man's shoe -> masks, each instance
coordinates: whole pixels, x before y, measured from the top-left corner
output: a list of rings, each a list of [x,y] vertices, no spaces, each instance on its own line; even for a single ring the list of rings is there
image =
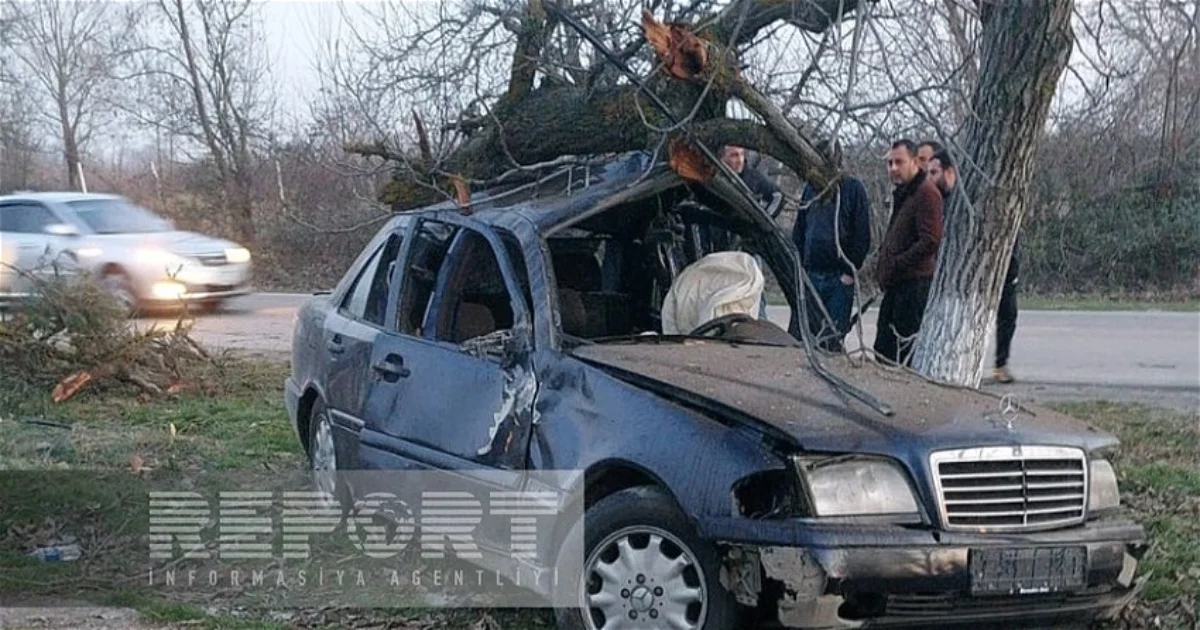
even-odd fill
[[[1014,379],[1006,367],[999,367],[994,369],[994,379],[997,383],[1006,384],[1014,382]]]

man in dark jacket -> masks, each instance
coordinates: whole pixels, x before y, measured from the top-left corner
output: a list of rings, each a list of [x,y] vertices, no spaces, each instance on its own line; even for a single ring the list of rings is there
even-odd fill
[[[809,327],[823,348],[836,352],[841,351],[843,339],[849,330],[854,296],[855,278],[869,251],[871,243],[871,214],[869,197],[865,185],[857,178],[844,174],[832,190],[824,192],[807,183],[802,193],[800,206],[792,237],[800,253],[802,263],[814,288],[836,327],[832,331],[818,308],[809,309]]]
[[[745,148],[734,145],[727,145],[722,148],[720,156],[723,162],[739,175],[741,179],[754,194],[757,199],[774,219],[782,208],[782,194],[778,187],[757,169],[746,164]]]
[[[1007,366],[1018,315],[1016,291],[1019,278],[1020,252],[1018,238],[1011,253],[997,314],[997,339],[994,374],[994,379],[1000,383],[1010,383],[1014,380]],[[929,163],[928,173],[943,195],[945,212],[950,212],[952,208],[952,201],[957,189],[957,169],[952,159],[946,151],[941,151],[932,158]]]
[[[892,213],[888,229],[878,254],[876,278],[884,293],[878,319],[874,351],[879,358],[900,364],[908,364],[923,315],[943,231],[943,209],[941,193],[918,164],[916,146],[910,139],[895,141],[888,154],[887,163],[889,176],[894,185]]]

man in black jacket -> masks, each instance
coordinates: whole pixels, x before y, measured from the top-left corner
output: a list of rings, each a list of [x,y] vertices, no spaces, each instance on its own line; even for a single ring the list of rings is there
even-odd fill
[[[863,183],[855,177],[843,175],[829,191],[822,191],[807,183],[802,193],[800,206],[792,237],[800,253],[802,263],[814,288],[833,321],[835,329],[831,331],[818,307],[810,308],[808,325],[822,347],[835,352],[842,350],[842,341],[849,330],[854,297],[855,277],[864,262],[871,245],[871,211],[868,193]],[[839,157],[834,150],[835,161]]]
[[[782,208],[782,194],[778,187],[757,169],[746,164],[745,148],[735,145],[727,145],[722,148],[720,156],[723,162],[739,175],[741,179],[754,194],[758,201],[765,208],[772,218],[776,217]]]
[[[1016,291],[1019,278],[1020,256],[1019,239],[1014,243],[997,313],[997,339],[994,374],[995,380],[1000,383],[1010,383],[1014,380],[1007,366],[1018,315]],[[943,195],[946,214],[953,210],[952,199],[957,190],[957,169],[952,159],[945,150],[937,153],[929,162],[928,173]]]

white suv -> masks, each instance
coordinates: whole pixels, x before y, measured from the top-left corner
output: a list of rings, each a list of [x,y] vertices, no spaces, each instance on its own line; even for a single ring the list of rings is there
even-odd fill
[[[212,304],[247,292],[250,275],[250,252],[234,242],[178,230],[168,221],[118,195],[65,193],[26,193],[0,196],[0,302],[16,302],[28,296],[33,283],[31,276],[87,270],[130,309],[190,302]]]

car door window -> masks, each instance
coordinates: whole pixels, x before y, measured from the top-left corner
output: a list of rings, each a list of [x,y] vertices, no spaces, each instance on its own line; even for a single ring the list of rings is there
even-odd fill
[[[11,233],[40,234],[44,232],[45,227],[56,222],[55,218],[49,210],[38,204],[10,204],[0,208],[0,231]]]
[[[434,221],[423,221],[414,233],[405,273],[398,313],[398,330],[402,333],[419,337],[424,335],[424,321],[441,267],[453,238],[458,231],[458,227]]]
[[[393,233],[367,262],[346,295],[341,305],[341,310],[349,317],[383,327],[386,316],[387,302],[395,264],[402,245],[402,236]]]
[[[435,298],[437,304],[428,315],[437,321],[426,321],[426,326],[437,340],[458,344],[501,330],[512,329],[514,322],[513,300],[506,285],[496,252],[481,234],[471,231],[465,231],[454,251]]]

